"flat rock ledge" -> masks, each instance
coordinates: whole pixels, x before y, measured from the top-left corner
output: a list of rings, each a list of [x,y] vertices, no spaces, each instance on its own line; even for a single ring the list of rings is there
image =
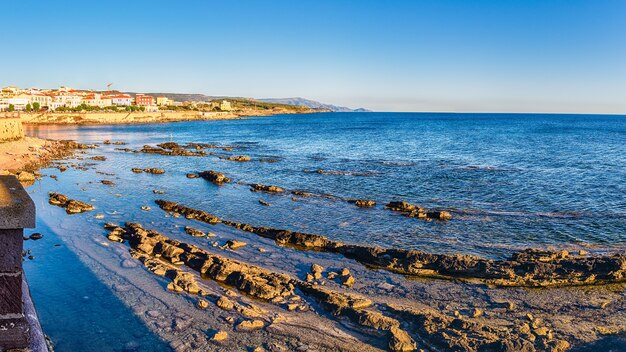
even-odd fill
[[[53,192],[49,192],[49,204],[58,206],[64,208],[68,214],[73,214],[85,212],[89,211],[94,210],[93,205],[83,202],[76,200],[71,199],[64,195],[59,193]]]
[[[140,224],[128,222],[122,227],[109,224],[104,226],[109,230],[108,239],[115,242],[127,242],[131,248],[131,254],[155,274],[170,279],[168,289],[175,292],[186,292],[192,294],[203,294],[194,275],[171,265],[184,265],[206,278],[234,287],[250,296],[276,304],[285,304],[289,297],[296,296],[295,291],[297,289],[318,302],[326,310],[334,316],[344,318],[368,331],[373,330],[387,337],[389,351],[413,351],[417,349],[417,344],[409,334],[402,329],[398,320],[387,316],[375,309],[374,304],[370,299],[350,293],[336,291],[305,282],[285,274],[278,273],[264,268],[214,254],[195,246],[169,238],[156,231],[144,229]],[[255,320],[249,328],[264,328],[263,323]]]
[[[155,201],[162,210],[183,215],[188,218],[211,224],[220,223],[273,240],[278,244],[284,246],[292,246],[298,249],[338,253],[366,265],[402,274],[425,277],[478,279],[495,286],[540,287],[587,285],[626,282],[626,257],[624,253],[602,256],[573,255],[566,251],[557,251],[528,249],[514,253],[508,260],[492,260],[471,255],[455,254],[433,254],[417,250],[395,249],[349,244],[333,240],[321,235],[262,227],[220,219],[216,216],[203,211],[164,200]]]

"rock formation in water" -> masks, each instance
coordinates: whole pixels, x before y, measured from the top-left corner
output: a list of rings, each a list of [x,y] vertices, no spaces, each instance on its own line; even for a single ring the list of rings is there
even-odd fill
[[[480,279],[497,286],[516,286],[535,287],[581,285],[597,284],[626,281],[626,255],[620,254],[594,257],[590,256],[573,255],[565,251],[549,251],[529,249],[515,253],[508,260],[492,260],[470,255],[456,254],[432,254],[417,250],[397,249],[388,249],[378,247],[348,244],[333,240],[321,235],[263,227],[255,227],[251,225],[221,219],[209,213],[164,200],[155,201],[163,210],[184,215],[194,219],[212,224],[220,223],[273,240],[280,245],[288,245],[303,249],[338,253],[367,265],[384,269],[402,274],[429,277]]]
[[[335,316],[346,318],[358,326],[383,332],[387,335],[389,350],[394,351],[415,351],[416,343],[408,333],[400,327],[400,322],[374,309],[372,300],[350,293],[336,291],[307,283],[284,274],[278,273],[253,265],[214,254],[189,244],[171,239],[155,231],[145,229],[138,223],[126,223],[123,228],[110,224],[104,226],[110,231],[108,237],[111,241],[127,241],[130,246],[133,257],[141,261],[151,271],[157,275],[171,279],[167,289],[177,292],[187,292],[191,294],[202,294],[194,275],[166,264],[184,265],[205,277],[236,288],[250,296],[275,303],[285,302],[286,298],[295,295],[296,288],[316,301]],[[263,329],[265,325],[260,319],[245,320],[237,326],[241,329]],[[234,305],[217,302],[219,306],[229,309]]]
[[[64,195],[54,192],[49,192],[49,203],[60,207],[64,208],[68,214],[73,214],[85,212],[89,211],[94,210],[94,207],[90,204],[76,200],[71,199]]]
[[[217,185],[224,185],[222,184],[227,183],[231,182],[231,179],[227,177],[222,173],[215,171],[211,170],[207,170],[199,173],[199,176]]]

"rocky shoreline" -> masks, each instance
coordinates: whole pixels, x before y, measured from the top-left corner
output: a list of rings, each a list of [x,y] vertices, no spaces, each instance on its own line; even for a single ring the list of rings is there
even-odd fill
[[[459,317],[449,317],[434,311],[423,311],[377,302],[355,294],[325,288],[317,281],[308,282],[214,254],[183,242],[170,239],[155,231],[145,229],[138,223],[126,223],[124,227],[108,224],[104,226],[109,230],[108,239],[115,242],[128,242],[132,255],[143,263],[145,267],[156,275],[168,277],[171,281],[167,289],[178,292],[182,291],[202,297],[211,296],[198,285],[196,276],[178,268],[181,264],[199,274],[204,278],[214,280],[236,288],[245,294],[289,309],[299,306],[300,294],[316,301],[325,309],[338,319],[347,319],[352,323],[367,329],[379,330],[387,334],[389,351],[415,351],[418,347],[416,340],[401,326],[409,324],[415,327],[409,331],[422,343],[430,347],[435,346],[449,350],[476,351],[532,351],[539,350],[564,351],[570,346],[567,341],[554,338],[551,331],[532,319],[517,329],[489,326]],[[248,307],[238,307],[239,312],[254,319],[244,319],[237,323],[233,321],[238,329],[257,329],[265,327],[266,321],[270,324],[280,323],[280,318],[262,319],[264,312]],[[237,306],[225,296],[212,296],[213,300],[219,308],[227,310],[233,309]],[[325,269],[315,264],[311,268],[312,275],[319,281]],[[199,298],[198,305],[206,309],[207,302]],[[480,311],[475,311],[474,316],[480,316]],[[402,318],[403,323],[394,317]],[[332,272],[327,275],[330,279]]]
[[[21,183],[28,185],[32,184],[39,175],[39,170],[49,166],[56,161],[73,156],[76,150],[84,149],[88,149],[87,146],[68,140],[47,140],[30,137],[17,141],[0,143],[0,174],[9,175],[15,175]]]
[[[536,287],[583,285],[626,282],[626,255],[616,254],[611,256],[591,257],[584,254],[572,255],[566,251],[554,251],[530,249],[514,253],[509,260],[490,260],[474,256],[459,254],[455,255],[433,254],[415,250],[389,249],[348,244],[333,240],[321,235],[261,227],[221,219],[207,212],[164,200],[156,200],[155,203],[163,210],[210,224],[220,223],[273,240],[280,245],[287,245],[309,250],[337,253],[369,266],[383,269],[406,275],[426,277],[447,278],[479,279],[496,286],[513,286]]]
[[[534,302],[534,295],[552,296],[565,305],[576,300],[575,308],[587,312],[596,308],[584,307],[584,292],[591,290],[611,291],[626,283],[626,257],[622,252],[611,255],[591,255],[583,251],[572,253],[561,250],[528,249],[516,251],[506,259],[496,260],[462,254],[434,254],[427,251],[388,248],[347,243],[319,234],[265,227],[224,219],[204,210],[158,198],[154,201],[167,215],[151,231],[138,224],[149,220],[129,217],[124,225],[105,223],[107,243],[98,245],[120,254],[122,269],[137,267],[157,277],[169,293],[179,294],[192,304],[185,308],[220,316],[221,328],[214,330],[196,327],[179,313],[146,311],[146,318],[160,335],[176,341],[176,351],[225,349],[240,334],[264,333],[263,337],[246,345],[260,345],[255,351],[307,350],[300,341],[303,330],[318,339],[305,339],[312,350],[388,351],[565,351],[578,344],[626,330],[618,324],[604,326],[601,319],[594,324],[594,314],[605,317],[623,304],[613,299],[599,305],[600,313],[587,313],[584,325],[569,329],[566,316],[549,317],[552,302]],[[317,198],[346,202],[366,213],[370,207],[445,226],[453,215],[444,210],[423,208],[414,204],[396,200],[381,203],[372,199],[353,199],[257,183],[235,182],[230,174],[213,170],[189,171],[182,172],[183,180],[198,178],[229,189],[239,183],[253,192],[266,193],[266,200]],[[262,159],[224,153],[245,148],[240,146],[169,142],[135,149],[116,147],[117,151],[192,158],[210,156],[244,167]],[[96,169],[93,162],[107,163],[109,154],[77,156],[83,163],[56,163],[61,173],[70,167],[80,171],[93,170],[108,177],[95,183],[117,197],[123,196],[113,190],[121,185],[113,173]],[[92,211],[94,206],[57,192],[49,192],[49,204],[63,208],[68,215]],[[169,177],[180,170],[161,169],[159,163],[153,162],[142,168],[126,166],[130,176],[158,180]],[[189,220],[215,226],[215,231],[185,225],[182,229],[186,240],[180,240],[164,235],[179,221]],[[95,146],[62,141],[67,156],[77,149],[88,154]],[[94,215],[96,220],[115,213],[117,218],[123,216],[94,202],[103,213]],[[191,343],[181,337],[186,330],[194,331]],[[220,238],[226,227],[233,233],[227,240]],[[277,260],[286,262],[278,268],[270,263]],[[150,206],[142,205],[143,214],[150,214]],[[76,198],[91,202],[87,196],[76,194]],[[254,199],[262,205],[273,205],[262,199]],[[105,145],[123,145],[119,142],[104,141]],[[196,318],[197,325],[210,317]],[[346,176],[334,172],[321,175]],[[279,250],[284,259],[273,256]],[[167,193],[154,188],[153,194]],[[268,336],[281,336],[279,342]],[[608,303],[616,306],[606,311]],[[592,337],[589,328],[597,332]]]

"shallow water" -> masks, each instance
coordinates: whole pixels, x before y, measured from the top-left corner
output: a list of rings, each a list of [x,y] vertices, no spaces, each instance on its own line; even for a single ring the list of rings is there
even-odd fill
[[[394,283],[401,299],[432,301],[431,293],[462,290],[454,285],[407,279],[386,272],[370,271],[335,254],[298,251],[276,246],[272,241],[222,225],[213,226],[168,216],[153,203],[157,199],[166,199],[213,213],[221,218],[253,224],[318,233],[350,243],[374,244],[387,247],[413,248],[434,252],[461,252],[496,258],[505,257],[516,249],[530,247],[585,248],[591,251],[613,251],[626,249],[626,116],[339,113],[327,114],[274,116],[244,120],[101,126],[29,126],[28,134],[45,138],[68,139],[101,145],[67,161],[87,169],[43,169],[42,174],[58,176],[58,181],[46,176],[27,189],[37,205],[38,231],[44,233],[44,240],[24,242],[36,259],[26,261],[25,269],[43,327],[61,351],[91,350],[114,351],[142,350],[149,351],[170,350],[175,343],[161,341],[165,335],[188,342],[186,332],[163,332],[163,327],[151,325],[147,312],[157,310],[164,318],[182,314],[194,317],[195,333],[233,328],[218,317],[221,310],[196,311],[193,298],[164,291],[167,282],[140,267],[125,267],[124,260],[133,261],[125,245],[107,242],[102,224],[109,222],[137,221],[168,236],[212,250],[209,239],[188,237],[181,229],[187,225],[217,233],[220,244],[232,238],[246,241],[250,245],[224,255],[302,278],[313,261],[328,267],[350,266],[366,294],[379,293],[378,282]],[[234,146],[235,150],[207,149],[218,154],[202,157],[167,156],[119,151],[114,148],[136,148],[168,141],[209,143]],[[250,192],[249,187],[238,182],[273,185],[348,198],[376,199],[377,207],[363,210],[342,200],[305,198]],[[389,200],[405,200],[428,208],[452,211],[453,219],[447,222],[412,219],[382,208]],[[46,203],[51,190],[94,205],[95,211],[67,216],[64,210]],[[235,181],[219,187],[202,179],[187,179],[186,173],[216,169]],[[274,337],[264,331],[249,335],[233,334],[233,346],[255,346]],[[451,300],[455,304],[479,299],[480,286]],[[133,167],[165,169],[164,175],[131,173]],[[217,158],[221,156],[250,155],[254,161],[241,163]],[[122,146],[100,144],[105,140],[127,142]],[[97,154],[107,157],[106,162],[87,159]],[[273,204],[269,207],[259,205],[259,198]],[[115,182],[113,186],[101,184],[103,178]],[[272,163],[257,161],[268,158],[278,160]],[[259,255],[258,248],[270,250]],[[319,168],[331,174],[316,173]]]
[[[64,174],[56,189],[62,193],[82,188],[89,189],[89,196],[97,199],[101,208],[144,217],[138,206],[151,205],[152,199],[163,198],[206,210],[221,217],[255,224],[316,232],[348,242],[375,244],[388,247],[416,248],[434,252],[464,252],[493,257],[506,256],[511,250],[531,246],[583,244],[599,249],[625,245],[626,238],[626,116],[557,115],[336,113],[329,114],[273,116],[239,121],[190,122],[169,124],[63,127],[36,127],[29,132],[40,137],[75,139],[84,143],[98,143],[105,139],[128,142],[129,149],[169,141],[210,143],[243,147],[230,152],[218,151],[222,155],[250,155],[253,159],[274,158],[276,163],[259,162],[239,163],[219,159],[214,156],[199,158],[127,153],[113,150],[116,146],[109,145],[90,151],[90,155],[104,155],[109,159],[94,168],[115,174],[111,177],[96,174],[92,171]],[[368,198],[380,202],[376,209],[359,209],[344,202],[318,199],[295,202],[288,197],[250,193],[246,186],[233,184],[219,187],[200,179],[186,179],[184,174],[208,169],[223,172],[235,181],[268,184],[349,198]],[[404,217],[381,208],[389,200],[405,200],[429,208],[451,210],[455,218],[448,222],[428,222]],[[132,174],[131,167],[160,167],[167,171],[165,175]],[[114,191],[97,184],[88,184],[105,178],[113,179],[117,185]],[[152,188],[168,191],[166,196],[152,195]],[[261,207],[257,199],[264,199],[275,206]],[[318,168],[340,174],[317,174]],[[121,193],[125,196],[116,200],[113,193]]]

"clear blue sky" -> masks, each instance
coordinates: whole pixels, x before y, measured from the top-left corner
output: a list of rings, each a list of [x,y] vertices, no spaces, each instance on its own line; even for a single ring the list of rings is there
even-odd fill
[[[110,81],[118,90],[186,92],[263,98],[299,96],[350,107],[365,107],[381,111],[521,111],[626,113],[626,0],[516,0],[348,1],[336,0],[294,1],[185,1],[70,1],[2,0],[0,15],[0,85],[55,87],[62,85],[83,89],[104,89]]]

